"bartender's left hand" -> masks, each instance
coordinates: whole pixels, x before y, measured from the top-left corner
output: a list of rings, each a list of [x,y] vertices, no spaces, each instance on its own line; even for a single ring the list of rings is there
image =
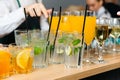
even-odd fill
[[[52,9],[46,10],[46,9],[42,3],[36,3],[25,7],[27,15],[28,14],[30,14],[31,17],[36,16],[33,10],[34,8],[37,14],[37,16],[39,16],[44,15],[47,19],[49,14],[50,14],[51,10]]]

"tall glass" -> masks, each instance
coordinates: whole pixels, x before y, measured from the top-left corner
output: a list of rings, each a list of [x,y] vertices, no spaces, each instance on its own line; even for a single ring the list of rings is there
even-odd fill
[[[79,52],[81,51],[82,52],[81,40],[82,40],[81,34],[77,33],[78,32],[75,32],[71,33],[65,33],[62,39],[66,39],[64,40],[65,48],[65,67],[68,68],[78,68],[82,65],[79,63],[81,63],[81,61],[79,62]],[[82,54],[83,53],[80,53],[80,59]],[[81,65],[77,65],[79,64],[80,64]]]
[[[90,62],[90,55],[89,51],[90,45],[95,36],[95,31],[96,21],[95,12],[93,11],[87,11],[86,23],[85,26],[84,36],[85,40],[84,38],[86,45],[87,43],[87,53],[85,59],[86,62]],[[73,32],[76,31],[82,33],[83,26],[84,18],[85,11],[73,11],[72,14],[71,19],[70,17],[72,24],[73,28]]]
[[[114,44],[112,49],[115,53],[116,52],[120,51],[119,49],[120,45],[120,19],[116,18],[111,18],[110,20],[110,24],[112,25],[110,25],[112,29],[110,36],[114,39]]]
[[[47,43],[46,39],[47,33],[46,31],[34,30],[32,30],[29,32],[30,36],[30,45],[32,46],[34,55],[33,67],[36,68],[43,68],[48,66],[48,55],[47,57],[48,54],[46,52],[46,46],[48,46]]]
[[[51,51],[52,51],[51,60],[52,63],[56,64],[60,64],[64,62],[64,50],[65,52],[64,48],[64,44],[60,42],[59,43],[59,38],[60,40],[63,34],[60,30],[57,35],[57,39],[56,40],[55,45],[53,45],[54,43],[54,38],[53,41]],[[54,35],[55,35],[55,34],[54,33]]]
[[[87,46],[87,52],[85,60],[87,62],[91,62],[90,58],[90,54],[89,49],[90,51],[91,46],[90,46],[95,36],[95,32],[96,22],[95,12],[93,11],[87,11],[87,14],[85,27],[84,36],[84,40]]]
[[[104,63],[103,54],[104,42],[108,37],[108,26],[107,22],[108,24],[108,19],[104,18],[99,18],[101,19],[97,19],[97,25],[95,31],[95,37],[97,41],[99,48],[99,52],[98,59],[97,63]]]
[[[14,34],[15,32],[15,41],[18,46],[28,46],[29,41],[28,38],[28,34],[27,30],[15,30]]]

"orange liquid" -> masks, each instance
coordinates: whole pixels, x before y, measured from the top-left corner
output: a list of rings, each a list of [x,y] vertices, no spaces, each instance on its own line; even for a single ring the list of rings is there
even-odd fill
[[[52,20],[51,31],[53,31],[53,32],[57,30],[57,28],[59,17],[55,16],[55,18],[54,16]]]
[[[8,75],[9,77],[10,66],[11,62],[10,64],[11,60],[11,58],[10,53],[4,50],[0,50],[0,79],[3,78],[7,77]]]
[[[72,32],[77,32],[82,33],[82,29],[83,21],[83,17],[81,16],[71,16],[70,19],[72,23],[71,27],[72,25]]]
[[[62,16],[62,18],[59,30],[63,32],[72,32],[72,28],[71,23],[72,23],[70,19],[70,16]]]
[[[64,32],[77,32],[82,33],[83,26],[84,16],[62,16],[61,23],[60,21],[60,26],[59,30],[63,31]],[[92,17],[88,16],[86,18],[85,30],[84,33],[85,38],[85,42],[87,45],[91,45],[90,44],[95,36],[95,31],[96,21],[96,17]],[[56,17],[53,17],[52,27],[51,30],[56,31],[57,27],[58,19],[60,18]]]
[[[87,17],[86,20],[85,29],[85,33],[84,31],[85,35],[84,33],[85,37],[85,43],[88,45],[90,45],[92,41],[95,36],[95,31],[96,21],[96,17]]]
[[[29,60],[26,68],[24,69],[20,68],[17,64],[16,62],[16,58],[15,57],[13,58],[14,68],[16,73],[28,73],[32,71],[32,69],[33,57],[29,57]]]

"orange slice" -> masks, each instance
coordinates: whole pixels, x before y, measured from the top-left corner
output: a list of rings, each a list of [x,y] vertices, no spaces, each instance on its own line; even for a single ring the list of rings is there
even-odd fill
[[[31,49],[25,49],[21,51],[20,51],[17,56],[16,59],[17,66],[18,66],[22,69],[26,69],[28,64],[29,59],[31,51]]]

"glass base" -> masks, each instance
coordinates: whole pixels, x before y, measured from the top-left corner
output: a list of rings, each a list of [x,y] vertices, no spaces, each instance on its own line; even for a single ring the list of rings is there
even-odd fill
[[[98,61],[94,61],[93,63],[98,64],[103,64],[107,62],[104,60],[96,60]]]
[[[34,65],[33,68],[35,69],[44,68],[45,68],[49,65]]]
[[[65,68],[80,68],[80,66],[73,66],[65,65]]]
[[[9,73],[1,75],[0,76],[0,80],[3,79],[4,79],[9,77]]]

